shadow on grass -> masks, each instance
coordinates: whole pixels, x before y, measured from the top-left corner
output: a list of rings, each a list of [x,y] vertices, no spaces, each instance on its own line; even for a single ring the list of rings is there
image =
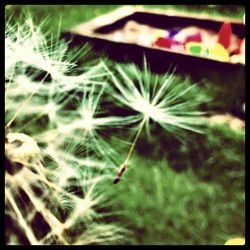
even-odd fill
[[[218,183],[223,182],[227,188],[232,189],[236,187],[243,191],[245,187],[245,184],[243,180],[245,168],[245,136],[242,131],[238,132],[234,131],[226,125],[221,125],[219,126],[210,126],[204,130],[204,134],[200,134],[189,132],[183,132],[186,140],[180,140],[160,129],[155,129],[153,136],[150,142],[144,137],[140,138],[137,147],[137,152],[145,157],[150,156],[150,158],[159,159],[166,158],[168,161],[171,168],[178,172],[180,172],[188,169],[192,169],[196,175],[204,181],[208,182],[212,181]]]

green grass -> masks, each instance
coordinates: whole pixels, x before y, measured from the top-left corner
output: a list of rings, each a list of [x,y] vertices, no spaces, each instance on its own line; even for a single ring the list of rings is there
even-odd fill
[[[80,5],[76,7],[75,5],[6,5],[6,16],[12,15],[15,20],[23,17],[23,15],[29,13],[33,16],[34,20],[39,22],[45,18],[47,19],[44,27],[49,29],[53,33],[57,34],[59,25],[61,25],[61,29],[64,31],[82,22],[84,22],[103,14],[107,13],[124,5]],[[197,13],[201,14],[203,13],[208,14],[214,16],[230,17],[236,19],[242,20],[243,14],[245,13],[245,9],[243,5],[216,5],[208,7],[207,5],[143,5],[143,7],[150,9],[173,10],[182,12],[187,13]]]
[[[189,244],[212,245],[223,245],[229,238],[244,236],[245,207],[244,180],[244,133],[232,131],[227,125],[208,127],[207,133],[202,135],[188,134],[188,141],[177,141],[163,131],[155,137],[151,144],[147,143],[145,137],[141,138],[137,150],[122,181],[114,187],[111,193],[111,198],[115,197],[114,210],[124,212],[118,219],[134,233],[131,244],[149,244],[184,245]]]
[[[140,157],[136,157],[133,163],[134,167],[128,172],[126,178],[116,187],[113,195],[117,197],[115,209],[124,211],[121,221],[130,229],[134,232],[134,240],[133,244],[164,244],[169,245],[173,244],[177,245],[198,244],[202,245],[217,244],[221,245],[230,238],[244,235],[244,193],[235,190],[231,195],[229,191],[224,189],[222,185],[200,181],[192,171],[185,171],[181,173],[174,172],[168,165],[168,160],[151,161]]]
[[[185,13],[204,14],[206,14],[214,17],[218,16],[219,17],[230,17],[230,18],[242,20],[243,14],[245,13],[244,6],[242,5],[143,5],[147,8],[154,9],[160,8],[158,9],[167,10],[173,10]]]
[[[12,5],[7,7],[6,12],[6,16],[12,16],[14,21],[18,18],[24,18],[29,12],[33,18],[35,23],[37,22],[39,23],[46,18],[46,20],[43,26],[44,30],[49,29],[50,33],[57,34],[58,30],[61,26],[61,31],[65,31],[82,22],[89,20],[98,16],[109,12],[121,6],[119,5],[81,5],[77,6],[73,5]]]
[[[128,171],[120,183],[116,185],[108,184],[103,187],[113,201],[110,211],[119,215],[111,216],[110,220],[115,220],[132,231],[132,236],[128,240],[128,244],[203,244],[223,244],[230,238],[244,236],[245,232],[245,185],[244,181],[245,161],[245,134],[241,132],[236,132],[225,126],[208,127],[203,135],[195,134],[186,132],[186,140],[180,141],[156,127],[154,137],[150,140],[143,135],[140,139],[132,158]],[[106,5],[82,6],[78,7],[61,5],[25,6],[6,6],[6,20],[11,15],[13,23],[29,10],[37,24],[47,18],[44,28],[48,31],[57,34],[61,17],[61,30],[66,30],[75,25],[118,8],[119,6]],[[206,108],[213,111],[220,108],[224,111],[235,105],[234,97],[226,98],[230,94],[245,96],[243,87],[228,88],[228,82],[224,76],[220,76],[220,85],[216,84],[212,76],[213,72],[208,73],[210,84],[206,83],[200,94],[213,100]],[[145,6],[149,8],[172,9],[197,13],[205,12],[212,15],[229,16],[234,18],[241,19],[244,12],[244,6],[219,6],[215,7],[199,6],[158,6]],[[80,67],[86,60],[99,59],[97,54],[90,52],[88,56],[78,60]],[[103,53],[100,58],[107,59]]]

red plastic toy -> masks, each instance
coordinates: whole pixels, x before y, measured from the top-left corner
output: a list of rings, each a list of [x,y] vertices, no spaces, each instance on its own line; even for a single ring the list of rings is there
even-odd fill
[[[221,27],[218,35],[218,43],[219,43],[226,49],[228,49],[229,46],[231,41],[232,32],[231,23],[229,22],[224,22]]]

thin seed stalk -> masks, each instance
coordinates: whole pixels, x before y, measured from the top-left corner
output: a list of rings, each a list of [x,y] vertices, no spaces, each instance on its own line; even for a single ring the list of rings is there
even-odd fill
[[[117,174],[113,182],[115,184],[117,184],[120,180],[123,174],[127,168],[129,160],[130,160],[132,153],[133,152],[137,142],[139,138],[142,131],[144,125],[147,119],[147,118],[146,114],[143,119],[138,128],[138,130],[133,142],[131,146],[128,154],[125,160],[121,165]]]
[[[33,96],[36,92],[35,90],[25,101],[17,111],[15,114],[5,127],[5,130],[7,130],[11,125],[16,118],[19,114],[30,101]],[[46,73],[46,74],[42,80],[41,79],[40,85],[42,85],[46,78],[49,74],[50,73]]]

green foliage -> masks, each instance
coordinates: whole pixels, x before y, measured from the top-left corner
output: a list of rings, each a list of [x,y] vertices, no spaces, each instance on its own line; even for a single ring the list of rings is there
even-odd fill
[[[9,5],[6,11],[6,17],[7,21],[9,16],[12,16],[13,20],[23,18],[25,18],[25,16],[30,14],[34,19],[34,23],[42,21],[44,22],[44,31],[48,30],[54,35],[58,33],[58,31],[64,31],[80,23],[91,19],[111,11],[121,6],[118,5],[81,5],[77,6],[73,5]],[[61,28],[61,30],[58,29]]]
[[[185,13],[204,14],[216,17],[226,17],[230,16],[232,18],[238,19],[242,20],[242,18],[245,12],[244,6],[242,5],[195,5],[191,4],[193,5],[145,5],[146,8],[157,8],[165,10],[172,10],[181,12]]]
[[[206,245],[223,244],[229,238],[235,236],[244,235],[244,205],[245,199],[243,190],[238,188],[229,188],[225,183],[205,182],[198,178],[195,170],[188,169],[179,173],[173,170],[169,162],[164,156],[157,160],[150,160],[145,157],[139,156],[131,164],[131,168],[119,185],[115,186],[112,192],[112,197],[116,197],[115,209],[125,211],[119,218],[126,226],[134,232],[134,240],[131,244],[154,244],[167,245],[176,244],[180,245],[195,244]],[[217,173],[213,170],[207,170],[207,172],[212,172]],[[227,173],[226,168],[221,175]],[[243,183],[243,176],[239,179]]]

